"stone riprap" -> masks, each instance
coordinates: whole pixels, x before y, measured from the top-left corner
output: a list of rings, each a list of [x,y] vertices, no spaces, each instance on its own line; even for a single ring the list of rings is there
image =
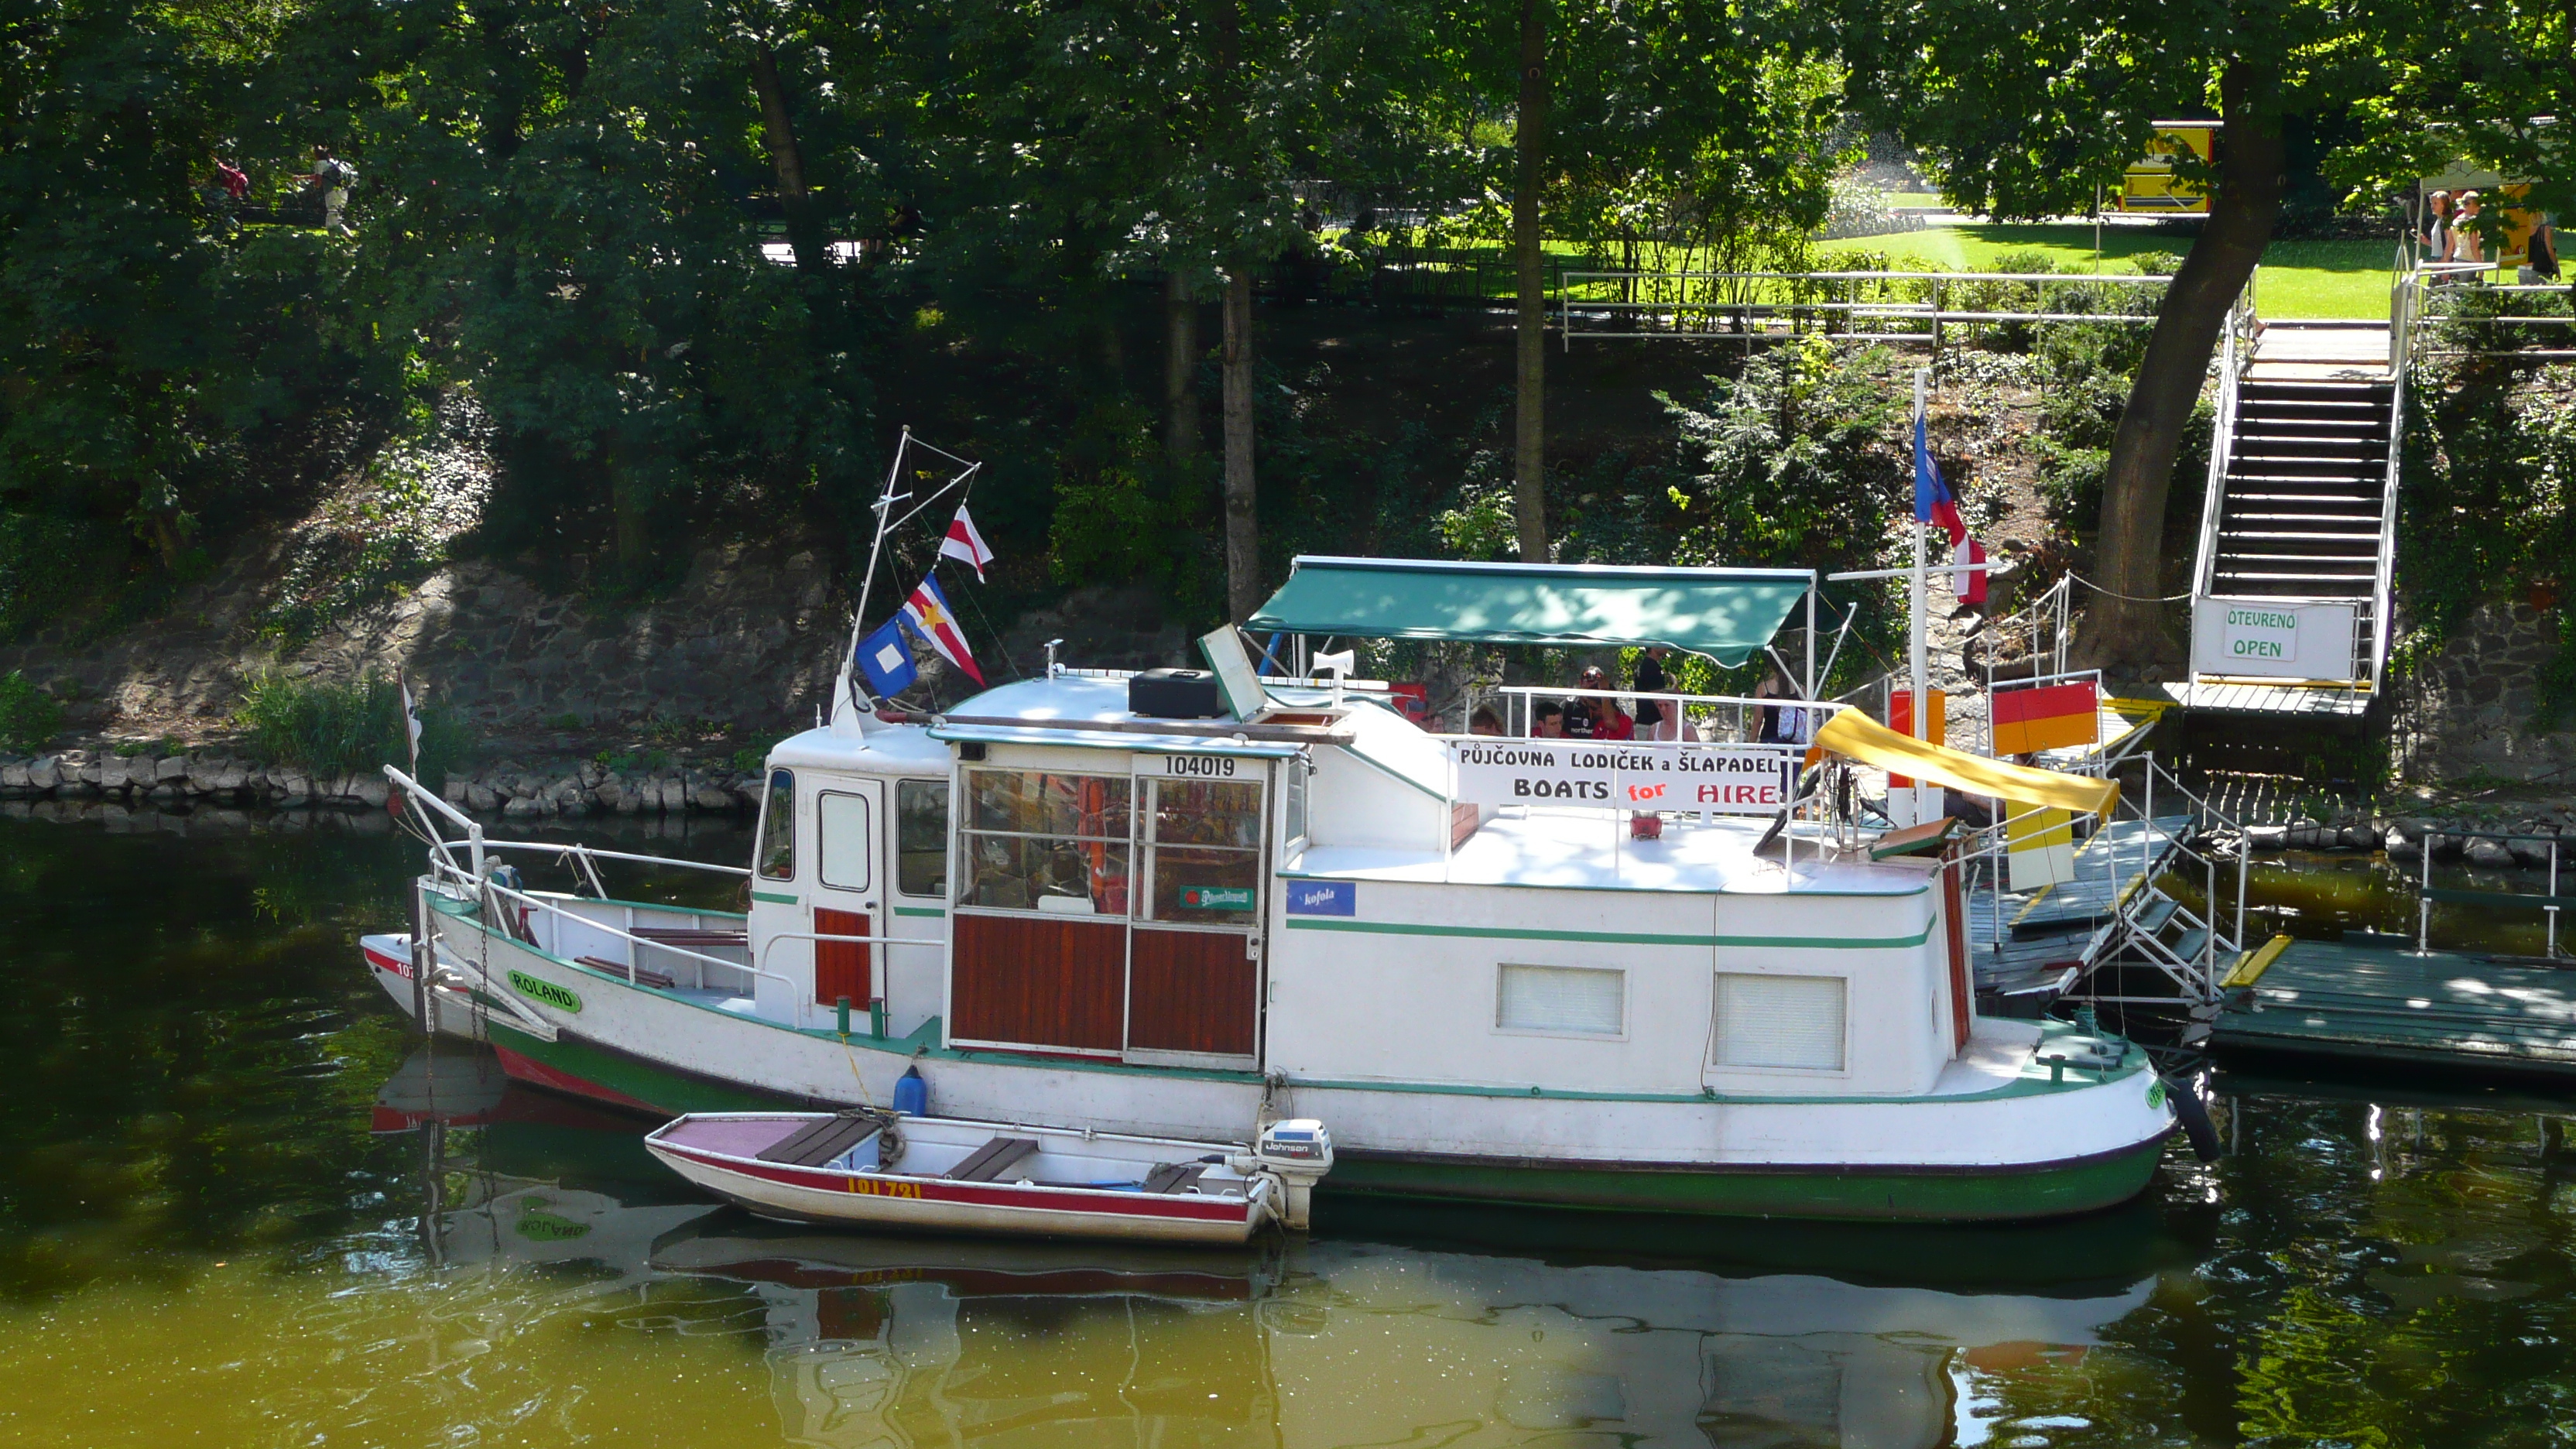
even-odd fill
[[[170,809],[229,807],[382,809],[391,786],[377,773],[317,777],[303,770],[211,753],[122,756],[109,751],[73,750],[34,756],[0,757],[0,800],[105,800]],[[511,819],[618,815],[729,814],[755,810],[760,777],[724,769],[675,768],[620,772],[588,760],[503,761],[449,777],[441,793],[448,802],[468,812]]]

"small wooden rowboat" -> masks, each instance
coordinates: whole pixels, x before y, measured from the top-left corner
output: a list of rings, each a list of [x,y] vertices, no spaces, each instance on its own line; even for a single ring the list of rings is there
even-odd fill
[[[1254,1147],[855,1110],[836,1113],[702,1113],[679,1117],[645,1137],[647,1149],[687,1180],[762,1216],[800,1222],[1040,1236],[1210,1243],[1242,1243],[1272,1222],[1303,1229],[1312,1187],[1331,1167],[1330,1137],[1320,1122],[1303,1119],[1270,1124]]]

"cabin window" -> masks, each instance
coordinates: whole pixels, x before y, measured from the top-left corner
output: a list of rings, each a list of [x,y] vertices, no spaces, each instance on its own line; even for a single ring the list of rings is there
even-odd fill
[[[1260,874],[1261,786],[1251,782],[1158,779],[1151,781],[1153,807],[1149,819],[1151,919],[1174,923],[1245,925],[1256,920]]]
[[[868,801],[860,795],[827,791],[818,796],[818,862],[821,884],[837,889],[861,892],[869,888],[871,843]]]
[[[937,898],[946,893],[949,784],[944,780],[904,780],[897,783],[898,841],[898,888],[903,894]]]
[[[964,879],[959,882],[958,904],[1068,914],[1126,915],[1132,831],[1129,778],[991,769],[966,771],[969,816],[963,842]]]
[[[1827,977],[1717,973],[1711,1066],[1778,1068],[1839,1072],[1845,1069],[1846,978]]]
[[[791,771],[773,770],[770,776],[755,855],[758,872],[764,879],[789,880],[795,876],[794,779]]]
[[[1624,970],[1504,964],[1499,969],[1495,1025],[1503,1030],[1611,1037],[1625,1035]]]
[[[1308,809],[1309,776],[1312,768],[1304,758],[1286,760],[1282,765],[1283,789],[1284,842],[1291,844],[1306,839],[1309,832]]]

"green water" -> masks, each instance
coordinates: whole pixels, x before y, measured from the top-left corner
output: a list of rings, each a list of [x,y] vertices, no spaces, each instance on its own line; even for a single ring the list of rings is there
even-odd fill
[[[38,1445],[1204,1446],[1806,1445],[2556,1445],[2576,1440],[2576,1165],[2552,1102],[2241,1082],[2227,1086],[2233,1156],[2205,1168],[2177,1149],[2142,1201],[2073,1223],[1953,1232],[1324,1206],[1312,1238],[1246,1252],[1168,1253],[822,1235],[769,1226],[694,1198],[636,1149],[637,1123],[504,1084],[469,1050],[425,1055],[354,961],[354,935],[397,926],[406,851],[371,819],[293,828],[196,819],[177,831],[0,820],[0,1052],[14,1090],[0,1122],[0,1443]],[[700,829],[681,839],[625,842],[733,860],[748,849],[739,829]]]

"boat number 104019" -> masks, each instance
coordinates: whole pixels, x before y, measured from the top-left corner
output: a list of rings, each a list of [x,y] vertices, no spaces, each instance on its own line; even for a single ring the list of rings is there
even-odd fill
[[[1237,772],[1237,762],[1234,758],[1221,756],[1166,756],[1165,773],[1171,776],[1189,776],[1219,778],[1233,778]]]

